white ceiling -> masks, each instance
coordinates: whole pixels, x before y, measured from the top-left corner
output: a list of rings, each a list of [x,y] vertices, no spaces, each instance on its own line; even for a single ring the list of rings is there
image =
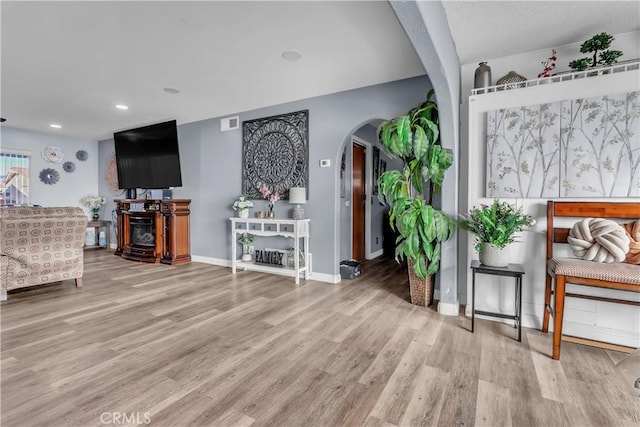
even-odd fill
[[[19,2],[1,1],[0,5],[1,23],[1,116],[7,118],[6,126],[56,133],[92,140],[108,138],[115,131],[170,119],[183,123],[240,112],[271,105],[421,75],[425,71],[387,1],[354,1],[231,2],[213,1],[185,2]],[[640,29],[640,2],[444,2],[461,64],[585,40],[597,31],[621,33]],[[292,62],[282,59],[281,53],[290,50],[300,52],[302,59]],[[129,105],[128,112],[114,109],[117,102]],[[180,89],[179,94],[166,94],[165,87]],[[60,123],[63,129],[49,129],[49,123]]]
[[[447,1],[443,3],[461,64],[475,63],[484,60],[547,48],[556,47],[583,41],[598,33],[620,34],[640,30],[640,1],[633,1]]]

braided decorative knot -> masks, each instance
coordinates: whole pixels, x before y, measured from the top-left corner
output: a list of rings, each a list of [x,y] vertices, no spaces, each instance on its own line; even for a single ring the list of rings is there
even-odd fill
[[[567,241],[570,245],[575,256],[589,261],[610,263],[611,262],[621,262],[625,260],[625,256],[629,249],[630,240],[626,234],[624,228],[614,221],[600,218],[587,218],[576,223],[569,232]]]

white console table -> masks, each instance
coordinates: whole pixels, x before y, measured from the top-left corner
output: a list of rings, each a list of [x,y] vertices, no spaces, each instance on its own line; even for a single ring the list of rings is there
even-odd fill
[[[305,280],[309,279],[310,269],[309,240],[309,229],[310,219],[295,220],[293,219],[274,219],[250,218],[244,219],[236,217],[230,218],[231,224],[231,240],[232,254],[231,258],[232,268],[232,273],[235,274],[237,268],[248,270],[285,275],[294,277],[295,285],[299,284],[300,273],[304,273]],[[245,233],[257,236],[263,236],[265,237],[276,236],[294,239],[294,268],[276,267],[248,262],[244,262],[238,258],[237,253],[238,236]],[[300,239],[302,239],[305,259],[304,266],[300,266]]]

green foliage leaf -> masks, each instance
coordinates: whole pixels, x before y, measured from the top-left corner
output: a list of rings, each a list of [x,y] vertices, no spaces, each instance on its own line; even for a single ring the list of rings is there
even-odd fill
[[[399,233],[396,243],[395,255],[397,260],[408,258],[412,260],[414,272],[422,279],[437,272],[439,268],[441,242],[451,238],[455,232],[456,223],[444,213],[435,209],[425,201],[424,193],[427,189],[429,196],[441,188],[447,170],[453,163],[453,152],[442,147],[439,142],[438,113],[437,105],[432,99],[435,93],[431,89],[425,102],[412,109],[405,115],[383,122],[378,129],[378,136],[385,151],[390,157],[400,157],[404,163],[401,171],[389,171],[382,174],[378,181],[379,200],[390,206],[389,217],[391,227]]]
[[[534,224],[533,218],[529,215],[525,214],[519,209],[505,202],[495,201],[489,206],[474,207],[466,218],[458,224],[462,227],[476,234],[476,238],[474,247],[479,252],[483,243],[489,243],[502,248],[515,241],[515,233],[522,231]]]

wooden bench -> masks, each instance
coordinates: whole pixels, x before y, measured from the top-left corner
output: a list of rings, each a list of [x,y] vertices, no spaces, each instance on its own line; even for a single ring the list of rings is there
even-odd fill
[[[553,345],[552,358],[556,360],[560,359],[560,345],[563,337],[562,332],[565,296],[640,306],[640,301],[634,301],[573,293],[566,293],[566,283],[635,292],[640,292],[640,265],[624,263],[600,263],[574,258],[553,258],[554,243],[566,243],[570,228],[562,228],[554,227],[554,218],[560,217],[620,219],[625,220],[636,220],[640,218],[640,203],[588,202],[563,202],[547,201],[547,267],[545,298],[545,307],[543,317],[542,332],[548,332],[550,314],[554,317]],[[604,343],[580,338],[580,343],[608,348]],[[554,306],[551,308],[551,298],[554,294]]]

